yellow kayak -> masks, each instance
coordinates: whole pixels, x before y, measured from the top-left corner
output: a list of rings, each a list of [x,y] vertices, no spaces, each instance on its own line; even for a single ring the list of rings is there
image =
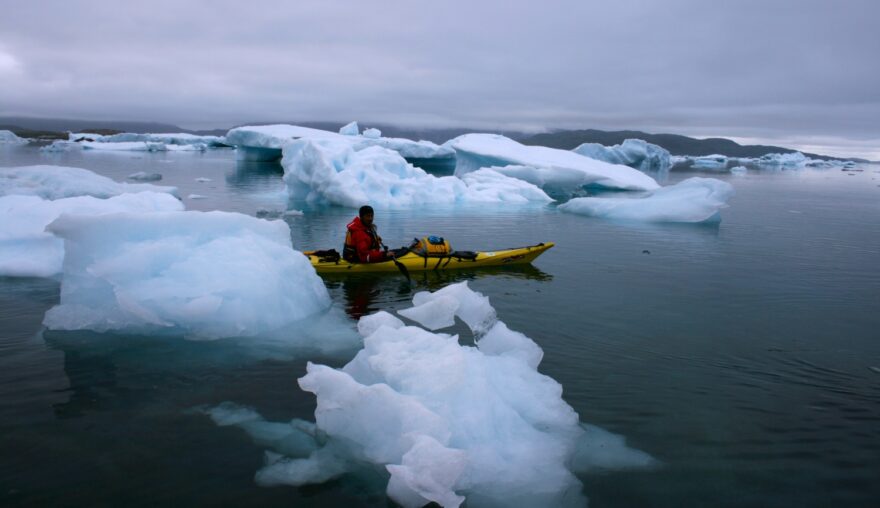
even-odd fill
[[[420,271],[464,269],[513,265],[530,263],[542,253],[555,245],[551,242],[529,246],[491,251],[468,252],[456,251],[440,256],[423,256],[410,251],[403,255],[397,257],[397,261],[411,271]],[[318,273],[357,273],[380,272],[396,272],[401,269],[391,260],[377,263],[351,263],[342,259],[336,259],[332,256],[320,255],[327,251],[307,251],[303,253],[307,255]]]

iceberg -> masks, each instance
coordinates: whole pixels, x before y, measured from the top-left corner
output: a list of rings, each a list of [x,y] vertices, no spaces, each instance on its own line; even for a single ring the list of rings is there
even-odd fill
[[[727,156],[716,154],[711,155],[701,156],[685,156],[684,161],[690,163],[693,169],[708,170],[722,170],[726,169],[729,160]]]
[[[629,167],[592,159],[570,151],[537,146],[527,146],[500,135],[484,134],[466,134],[450,140],[443,145],[455,150],[457,160],[455,174],[460,176],[484,167],[497,167],[512,166],[532,168],[539,174],[543,185],[552,187],[579,186],[589,185],[620,190],[651,190],[659,188],[659,184],[648,175]]]
[[[259,444],[269,447],[265,465],[255,476],[260,485],[299,485],[320,483],[364,468],[386,472],[388,497],[404,507],[418,507],[432,502],[454,508],[466,500],[469,506],[584,506],[581,484],[572,471],[648,467],[656,463],[648,454],[626,447],[623,438],[580,423],[577,413],[562,399],[562,388],[555,380],[536,371],[543,352],[534,341],[499,321],[487,298],[462,282],[433,293],[418,293],[412,302],[418,307],[445,300],[438,313],[459,318],[474,329],[475,346],[462,345],[457,337],[409,326],[385,311],[361,319],[357,327],[363,338],[363,349],[341,369],[310,363],[299,387],[316,395],[315,424],[299,420],[284,424],[267,422],[253,410],[227,403],[205,411],[219,425],[238,425]]]
[[[88,170],[70,167],[46,165],[0,168],[0,196],[15,194],[37,196],[46,199],[56,199],[86,195],[101,198],[108,198],[119,194],[149,191],[167,193],[177,197],[177,187],[160,186],[145,184],[119,183]]]
[[[0,145],[17,145],[30,143],[27,139],[21,138],[11,131],[7,130],[0,130]]]
[[[353,121],[340,128],[339,133],[343,135],[352,136],[356,136],[360,134],[359,126],[356,121]]]
[[[302,139],[287,144],[283,151],[284,180],[292,198],[309,202],[331,204],[356,208],[368,203],[384,208],[406,208],[415,206],[496,203],[517,204],[546,203],[553,200],[534,185],[487,170],[472,173],[461,179],[453,176],[437,177],[409,164],[398,153],[376,146],[356,150],[348,143],[329,140]]]
[[[630,221],[695,223],[720,220],[719,210],[727,206],[727,201],[734,193],[733,186],[718,179],[693,177],[674,185],[663,187],[640,197],[626,198],[613,198],[597,197],[575,198],[559,206],[559,210],[572,213],[616,220]]]
[[[428,141],[415,141],[402,138],[383,138],[377,129],[366,129],[362,135],[358,135],[356,131],[358,127],[356,122],[352,122],[342,128],[339,133],[299,126],[282,124],[276,125],[238,127],[229,131],[226,136],[227,143],[237,146],[241,151],[239,157],[252,160],[276,160],[282,156],[281,149],[287,144],[298,139],[327,140],[350,144],[352,149],[360,150],[374,146],[379,146],[393,150],[406,158],[417,159],[450,158],[454,156],[453,151]]]
[[[179,146],[192,145],[203,145],[206,147],[223,147],[227,146],[224,136],[204,135],[198,135],[186,133],[124,133],[109,135],[103,135],[91,133],[69,133],[68,140],[72,142],[80,141],[106,143],[131,142],[145,142]]]
[[[787,168],[801,168],[806,166],[812,160],[800,152],[795,152],[791,153],[769,153],[750,161],[759,166]]]
[[[71,216],[97,215],[127,212],[145,213],[163,211],[182,211],[184,207],[179,200],[166,193],[140,192],[101,199],[90,196],[81,196],[50,200],[31,195],[8,195],[0,197],[0,276],[33,277],[51,277],[61,273],[64,256],[64,244],[60,238],[45,230],[46,226],[63,214]]]
[[[672,158],[669,151],[657,145],[652,144],[640,139],[627,139],[621,144],[607,147],[598,143],[585,143],[572,150],[576,153],[590,158],[607,162],[613,164],[625,165],[644,172],[667,172],[672,166]]]
[[[267,221],[236,213],[187,211],[175,212],[129,213],[94,216],[62,215],[45,229],[65,241],[60,303],[45,314],[44,325],[53,330],[87,330],[133,334],[165,334],[197,339],[264,336],[284,332],[290,325],[329,309],[330,300],[327,290],[306,257],[291,247],[289,226],[283,221]]]

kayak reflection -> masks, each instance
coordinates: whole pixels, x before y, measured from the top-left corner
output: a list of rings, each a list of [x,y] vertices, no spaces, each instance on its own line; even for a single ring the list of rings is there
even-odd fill
[[[322,274],[323,279],[334,300],[343,302],[345,312],[354,320],[381,310],[399,309],[410,306],[413,293],[420,291],[435,291],[452,283],[490,278],[505,278],[544,281],[552,280],[553,276],[531,265],[515,265],[484,268],[477,270],[432,271],[412,273],[410,283],[402,275],[393,273],[343,274]]]

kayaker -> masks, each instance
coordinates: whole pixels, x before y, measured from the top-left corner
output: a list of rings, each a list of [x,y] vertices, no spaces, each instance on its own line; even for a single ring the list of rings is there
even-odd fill
[[[393,251],[389,253],[386,246],[383,250],[382,240],[373,224],[374,212],[372,206],[366,205],[359,208],[359,214],[347,226],[347,230],[343,253],[343,259],[350,262],[371,263],[386,261],[395,257]]]

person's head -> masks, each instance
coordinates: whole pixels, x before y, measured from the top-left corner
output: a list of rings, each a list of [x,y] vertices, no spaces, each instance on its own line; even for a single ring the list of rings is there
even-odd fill
[[[372,224],[374,216],[374,211],[372,207],[368,205],[363,205],[359,210],[359,216],[362,222],[368,226]]]

